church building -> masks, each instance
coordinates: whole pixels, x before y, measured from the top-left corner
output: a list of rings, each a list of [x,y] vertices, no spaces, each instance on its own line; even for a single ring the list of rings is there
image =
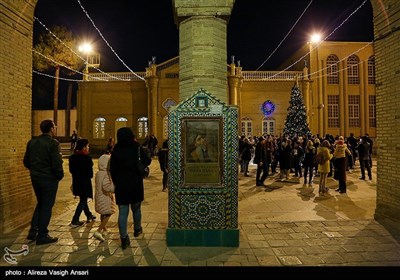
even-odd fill
[[[376,136],[376,111],[374,46],[372,42],[345,42],[324,41],[317,43],[307,43],[281,66],[282,70],[270,71],[257,71],[245,70],[232,56],[230,64],[226,65],[228,105],[237,105],[239,109],[239,135],[244,135],[249,137],[269,134],[278,135],[282,134],[292,89],[297,79],[306,107],[309,126],[312,134],[323,136],[327,134],[349,136],[352,132],[356,137],[368,133],[373,140]],[[93,149],[103,149],[109,137],[116,137],[117,130],[121,127],[128,126],[133,128],[139,141],[143,142],[146,136],[154,134],[161,144],[168,136],[168,109],[182,101],[179,97],[179,56],[156,65],[154,58],[143,72],[97,73],[90,73],[79,85],[77,105],[77,130],[80,137],[88,138]],[[202,87],[207,90],[207,84]]]

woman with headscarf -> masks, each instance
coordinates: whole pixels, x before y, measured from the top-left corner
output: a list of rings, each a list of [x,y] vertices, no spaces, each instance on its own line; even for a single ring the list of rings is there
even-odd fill
[[[345,145],[343,136],[340,136],[336,142],[335,149],[333,155],[334,159],[334,178],[338,180],[339,181],[339,185],[338,189],[335,190],[339,192],[340,193],[346,193],[346,174],[347,156],[351,154],[351,152],[348,148],[346,144]]]
[[[326,186],[326,179],[330,170],[330,160],[332,159],[332,155],[330,152],[330,143],[328,140],[324,140],[321,145],[317,150],[317,158],[320,154],[323,158],[323,162],[318,163],[318,170],[320,174],[319,190],[319,194],[322,195],[329,192],[327,191],[329,190]]]
[[[121,247],[124,249],[130,245],[130,241],[127,229],[128,217],[130,208],[133,215],[134,237],[138,237],[143,232],[141,224],[141,203],[144,199],[144,192],[143,177],[138,173],[137,164],[140,155],[140,160],[144,166],[149,166],[151,162],[151,159],[136,140],[133,131],[128,127],[122,127],[117,132],[117,142],[113,150],[110,161],[110,171],[112,180],[115,186],[115,193],[116,203],[119,209],[118,224],[121,241]]]

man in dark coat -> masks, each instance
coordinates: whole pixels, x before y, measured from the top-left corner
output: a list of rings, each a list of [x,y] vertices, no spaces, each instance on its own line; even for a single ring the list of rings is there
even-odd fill
[[[356,148],[358,152],[359,156],[360,165],[361,171],[361,175],[360,179],[365,180],[365,169],[367,169],[367,173],[370,181],[371,179],[372,181],[372,175],[370,163],[370,144],[369,144],[367,136],[363,136],[360,143],[358,144]]]
[[[263,152],[263,141],[265,141],[263,137],[259,137],[255,149],[255,153],[253,161],[253,163],[257,165],[256,176],[256,186],[263,186],[263,184],[260,179],[263,168],[260,164],[262,158]]]
[[[62,161],[60,144],[56,139],[52,138],[56,133],[56,126],[52,120],[43,120],[40,125],[42,135],[33,138],[28,142],[23,161],[24,166],[30,170],[32,184],[37,200],[37,204],[32,218],[30,230],[27,239],[30,240],[36,240],[36,245],[52,243],[57,241],[58,237],[52,237],[48,235],[48,228],[58,188],[59,182],[64,176]]]
[[[137,168],[137,164],[140,154],[140,160],[144,166],[149,166],[151,162],[151,158],[147,155],[135,138],[135,135],[130,127],[122,127],[117,132],[117,142],[113,150],[110,161],[110,171],[113,182],[115,186],[115,191],[116,203],[119,208],[118,224],[121,241],[121,246],[123,249],[127,248],[130,244],[129,236],[127,230],[127,223],[130,206],[133,216],[134,232],[134,236],[137,237],[142,233],[141,218],[141,203],[144,199],[144,192],[143,179],[139,174]]]

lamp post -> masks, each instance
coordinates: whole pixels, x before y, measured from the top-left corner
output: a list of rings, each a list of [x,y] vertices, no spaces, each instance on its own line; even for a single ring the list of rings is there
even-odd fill
[[[318,112],[317,110],[318,116],[317,121],[318,133],[323,136],[323,121],[324,123],[323,114],[323,106],[319,106],[324,103],[323,102],[322,85],[322,79],[320,73],[319,75],[320,66],[319,68],[319,63],[318,48],[321,43],[321,34],[317,33],[315,33],[311,35],[310,50],[310,66],[311,68],[314,64],[311,60],[311,52],[315,49],[315,71],[314,68],[309,69],[312,74],[313,72],[317,81],[316,87],[317,85],[317,91],[318,97],[317,95],[318,105]]]
[[[85,54],[86,54],[85,67],[84,71],[83,80],[88,80],[88,75],[89,63],[88,58],[89,60],[89,55],[92,51],[92,47],[89,43],[85,43],[80,46],[79,47],[79,51],[80,51]]]

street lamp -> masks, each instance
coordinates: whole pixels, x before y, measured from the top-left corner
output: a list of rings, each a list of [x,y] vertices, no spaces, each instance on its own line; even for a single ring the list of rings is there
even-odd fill
[[[317,33],[315,33],[311,35],[310,40],[310,68],[311,66],[310,70],[311,73],[315,73],[315,76],[317,80],[317,85],[316,83],[317,88],[318,98],[317,97],[318,103],[318,120],[317,118],[318,126],[318,133],[321,134],[323,133],[323,110],[324,106],[323,104],[322,83],[322,78],[320,74],[319,75],[320,68],[320,64],[318,54],[318,48],[321,43],[322,38],[321,34]],[[312,63],[311,56],[312,58],[311,53],[315,48],[315,63],[316,64]],[[315,70],[312,66],[314,66],[315,64]]]
[[[92,51],[92,47],[89,43],[85,43],[80,46],[79,47],[79,51],[85,54],[86,54],[86,56],[85,67],[83,80],[87,80],[88,79],[87,77],[89,70],[88,72],[89,67],[89,63],[88,58],[89,60],[89,55]]]
[[[315,33],[311,35],[311,42],[314,43],[319,43],[321,40],[321,34]]]

